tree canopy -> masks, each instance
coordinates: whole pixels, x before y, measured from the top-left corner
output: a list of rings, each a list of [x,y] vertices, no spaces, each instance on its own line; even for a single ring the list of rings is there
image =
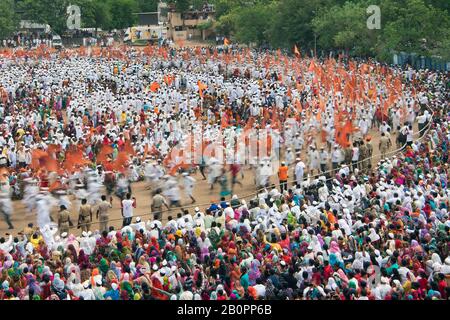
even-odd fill
[[[280,47],[289,49],[296,45],[304,50],[311,49],[316,45],[318,50],[345,50],[353,55],[375,57],[382,60],[388,60],[393,51],[415,53],[428,56],[435,55],[450,59],[450,28],[449,1],[437,0],[355,0],[351,1],[339,0],[257,0],[250,1],[240,0],[215,0],[217,18],[217,31],[239,41],[260,43],[266,42],[276,48]],[[372,4],[380,7],[380,28],[368,28],[368,21],[373,13],[367,10]]]
[[[268,44],[275,48],[291,48],[295,45],[304,50],[308,50],[317,46],[317,50],[345,50],[351,54],[361,56],[371,56],[381,59],[388,59],[393,51],[413,53],[429,56],[436,55],[450,60],[450,1],[445,0],[286,0],[208,0],[215,6],[216,21],[213,25],[216,32],[238,42],[257,45]],[[49,24],[55,32],[60,33],[66,29],[67,14],[66,9],[69,4],[77,4],[81,9],[81,27],[101,28],[105,30],[126,28],[136,24],[136,12],[155,12],[159,0],[3,0],[0,3],[0,37],[5,37],[16,29],[18,19],[14,9],[14,1],[21,14],[20,18]],[[190,8],[201,9],[205,0],[167,0],[183,13]],[[366,9],[372,5],[380,6],[380,28],[367,28],[367,20],[372,16]]]
[[[14,9],[14,4],[13,0],[3,0],[1,1],[0,2],[0,39],[8,37],[11,33],[13,33],[16,27],[18,22]]]

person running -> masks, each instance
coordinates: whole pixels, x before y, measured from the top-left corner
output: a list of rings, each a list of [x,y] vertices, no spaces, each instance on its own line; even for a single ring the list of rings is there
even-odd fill
[[[239,184],[242,189],[243,185],[238,179],[239,172],[243,169],[241,167],[239,163],[234,163],[230,165],[230,171],[232,180],[231,181],[231,190],[233,193],[234,187],[237,184]]]
[[[196,201],[194,197],[193,196],[193,191],[195,184],[196,180],[186,172],[185,171],[182,175],[183,177],[184,191],[185,189],[186,196],[190,198],[192,202],[190,203],[193,204],[196,202]]]

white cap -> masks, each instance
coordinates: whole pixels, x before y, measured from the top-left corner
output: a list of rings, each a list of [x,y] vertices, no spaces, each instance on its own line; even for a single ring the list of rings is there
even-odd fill
[[[94,280],[97,285],[101,285],[102,283],[102,277],[99,273],[98,275],[94,276]]]

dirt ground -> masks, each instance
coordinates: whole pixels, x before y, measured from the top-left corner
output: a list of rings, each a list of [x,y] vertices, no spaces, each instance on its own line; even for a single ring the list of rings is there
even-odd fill
[[[206,181],[202,177],[199,171],[193,176],[197,181],[194,190],[194,197],[197,201],[193,206],[190,201],[183,192],[182,205],[192,213],[197,205],[203,210],[212,202],[220,200],[220,186],[216,185],[212,191]],[[14,226],[14,230],[8,230],[6,223],[1,218],[0,223],[0,235],[3,236],[7,233],[16,234],[24,229],[29,222],[36,224],[36,211],[28,212],[22,201],[14,201],[13,206],[14,210],[11,219]],[[134,197],[136,197],[137,206],[134,210],[134,217],[141,217],[144,222],[152,218],[150,206],[151,204],[151,190],[147,190],[145,182],[132,183],[132,192]],[[252,169],[244,168],[244,178],[240,180],[242,186],[236,185],[233,194],[237,194],[240,199],[248,199],[254,196],[256,189],[254,181],[254,175]],[[110,224],[116,228],[120,228],[122,224],[122,220],[120,206],[120,200],[115,196],[113,202],[113,207],[110,211]],[[372,143],[374,147],[374,157],[372,160],[374,166],[379,160],[378,151],[379,134],[374,131],[371,134],[373,139]],[[179,208],[173,208],[172,210],[163,212],[163,222],[167,221],[167,217],[171,215],[175,217],[180,210]],[[99,225],[94,213],[94,219],[91,228],[92,231],[98,229]],[[71,218],[73,222],[77,222],[78,214],[73,208]],[[289,169],[289,180],[294,180],[293,166]],[[270,182],[278,184],[278,180],[277,176],[271,176]],[[70,231],[75,234],[80,234],[81,230],[74,227]],[[56,222],[57,211],[56,206],[51,213]],[[303,151],[303,159],[306,159],[306,151]],[[396,135],[394,134],[391,139],[394,143]],[[396,149],[395,143],[391,150]],[[417,126],[415,126],[415,132],[417,132]],[[322,144],[318,143],[319,147]]]

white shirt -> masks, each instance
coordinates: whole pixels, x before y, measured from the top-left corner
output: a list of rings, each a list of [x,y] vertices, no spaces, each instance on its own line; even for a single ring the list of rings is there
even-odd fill
[[[134,200],[130,200],[126,199],[122,201],[123,211],[123,215],[125,218],[129,218],[133,216],[133,206]]]
[[[341,161],[342,155],[340,150],[336,149],[332,152],[332,162],[337,163],[339,163]]]
[[[266,287],[263,285],[261,284],[257,284],[253,286],[256,291],[256,292],[258,296],[259,297],[264,298],[266,294]]]
[[[427,119],[427,116],[424,114],[417,117],[417,119],[418,123],[420,124],[424,124]]]
[[[359,148],[357,147],[355,147],[353,148],[352,161],[358,161],[359,157]]]
[[[304,168],[306,167],[304,163],[301,161],[299,162],[298,162],[295,168],[295,172],[297,176],[298,175],[302,176],[304,172]]]

